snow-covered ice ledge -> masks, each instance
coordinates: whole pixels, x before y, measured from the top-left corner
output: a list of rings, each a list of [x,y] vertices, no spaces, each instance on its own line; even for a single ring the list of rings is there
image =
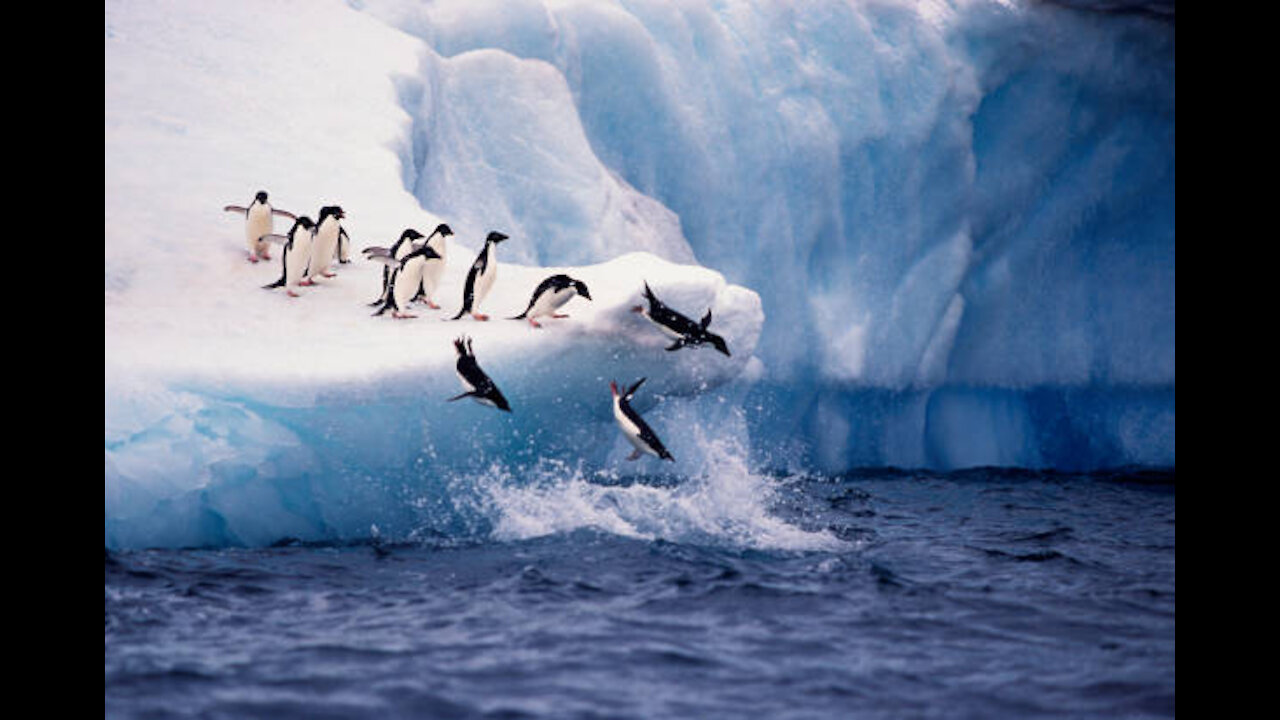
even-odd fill
[[[356,260],[325,286],[311,287],[299,299],[260,289],[258,279],[272,270],[245,264],[234,280],[243,284],[241,309],[193,316],[196,320],[158,334],[153,323],[141,323],[135,337],[125,326],[108,333],[106,377],[106,538],[108,546],[262,544],[287,536],[311,539],[366,537],[374,524],[393,534],[478,515],[458,509],[424,508],[422,503],[476,503],[474,479],[452,488],[449,484],[492,468],[570,467],[589,472],[614,466],[629,448],[612,425],[609,382],[649,378],[636,407],[654,413],[656,429],[672,437],[673,450],[704,428],[670,427],[664,418],[727,425],[714,414],[679,411],[680,398],[706,394],[736,378],[762,372],[753,354],[765,316],[758,295],[703,267],[674,264],[646,253],[634,253],[592,266],[544,268],[505,264],[483,308],[494,319],[447,321],[456,311],[471,251],[454,243],[439,295],[442,309],[415,308],[418,318],[372,317],[366,304],[378,292],[378,266]],[[725,336],[732,357],[703,346],[667,352],[667,338],[632,309],[646,280],[666,303],[696,318],[711,308],[713,330]],[[510,415],[471,402],[445,402],[460,391],[452,339],[464,333],[472,338],[478,359],[513,405]],[[574,299],[563,310],[570,318],[544,319],[542,329],[508,318],[522,312],[536,283],[559,271],[585,281],[594,300]]]

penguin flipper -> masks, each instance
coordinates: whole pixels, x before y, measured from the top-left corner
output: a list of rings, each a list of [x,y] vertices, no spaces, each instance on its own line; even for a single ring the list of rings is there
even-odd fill
[[[704,316],[701,320],[700,324],[702,329],[706,329],[709,325],[712,319],[712,312],[710,308],[709,308]]]
[[[336,253],[339,263],[346,264],[350,262],[350,254],[351,240],[345,229],[340,227],[339,230],[339,241]]]
[[[295,220],[297,219],[296,215],[287,211],[272,208],[271,212],[274,215],[285,217],[291,220]]]
[[[463,399],[470,396],[476,395],[475,391],[468,391],[462,393],[458,395],[447,399],[447,402],[452,402]]]
[[[686,345],[686,341],[684,339],[680,339],[675,341],[672,345],[666,348],[667,351],[675,351],[680,349]]]
[[[224,211],[231,212],[246,213],[247,215],[248,210],[246,207],[235,205],[228,205],[224,207]]]
[[[401,261],[394,258],[389,255],[370,254],[365,258],[382,264],[390,268],[397,268],[401,265]]]
[[[624,400],[625,398],[628,402],[641,385],[646,381],[647,377],[642,377],[627,390],[624,394]]]

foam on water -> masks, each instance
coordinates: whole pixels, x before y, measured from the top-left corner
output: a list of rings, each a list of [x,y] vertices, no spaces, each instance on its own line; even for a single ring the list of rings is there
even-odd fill
[[[612,483],[557,462],[531,476],[518,476],[497,467],[479,481],[487,509],[493,516],[493,537],[502,540],[521,540],[588,528],[639,539],[766,550],[848,550],[852,547],[825,531],[809,532],[788,523],[771,512],[778,480],[751,472],[745,460],[749,453],[732,438],[706,438],[701,430],[694,430],[697,444],[705,450],[697,470],[686,474],[673,486],[646,482]],[[605,478],[620,479],[615,472]]]

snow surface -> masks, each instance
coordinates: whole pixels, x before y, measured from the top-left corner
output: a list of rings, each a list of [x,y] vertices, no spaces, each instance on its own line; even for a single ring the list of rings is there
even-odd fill
[[[1173,23],[1011,1],[774,3],[389,0],[190,4],[139,1],[106,3],[105,224],[106,533],[108,546],[266,544],[286,536],[313,539],[484,533],[515,537],[593,525],[645,536],[748,537],[747,544],[809,547],[832,539],[787,528],[767,514],[772,489],[761,468],[838,472],[861,465],[960,467],[988,464],[1082,468],[1174,462]],[[427,234],[442,220],[453,227],[438,311],[417,307],[418,319],[370,318],[382,267],[359,257],[296,299],[260,287],[279,276],[279,263],[247,263],[240,218],[220,208],[245,203],[265,189],[275,207],[315,217],[320,205],[341,204],[355,248],[389,244],[408,226]],[[608,382],[650,378],[635,402],[678,459],[679,489],[600,485],[592,480],[656,471],[622,461],[628,448],[610,420]],[[646,279],[663,300],[697,319],[709,307],[734,356],[699,347],[667,354],[661,334],[629,310]],[[453,322],[466,269],[488,230],[504,231],[497,286],[481,308],[495,320]],[[459,392],[451,340],[470,334],[480,361],[514,405],[512,415],[443,399]],[[503,318],[523,311],[533,286],[556,271],[585,280],[595,301],[574,300],[541,330]]]

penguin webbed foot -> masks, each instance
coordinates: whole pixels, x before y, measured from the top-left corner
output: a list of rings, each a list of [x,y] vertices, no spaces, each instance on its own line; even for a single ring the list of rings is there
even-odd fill
[[[635,461],[639,459],[642,455],[642,451],[636,448],[631,454],[627,456],[626,461]]]

